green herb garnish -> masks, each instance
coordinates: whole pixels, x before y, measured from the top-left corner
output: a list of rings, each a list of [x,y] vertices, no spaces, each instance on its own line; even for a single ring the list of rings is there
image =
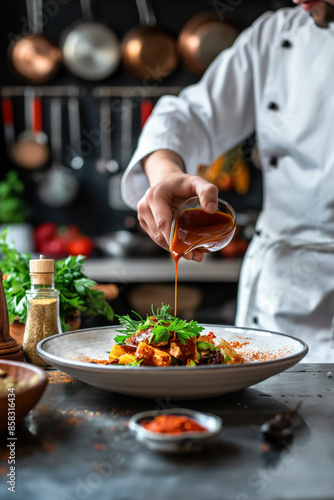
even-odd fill
[[[197,322],[193,320],[189,322],[180,319],[173,316],[168,313],[169,305],[162,304],[162,306],[155,312],[152,305],[152,316],[147,315],[145,321],[143,318],[133,311],[141,320],[133,320],[129,315],[121,316],[117,316],[123,329],[115,331],[122,333],[122,335],[116,336],[114,340],[117,344],[124,345],[125,341],[139,330],[144,330],[151,328],[152,333],[150,338],[149,343],[155,343],[156,345],[162,342],[167,342],[170,340],[171,334],[175,333],[180,342],[185,344],[185,340],[195,336],[198,337],[204,329],[204,327],[199,326]]]
[[[140,316],[141,321],[135,320],[134,320],[128,315],[124,315],[122,316],[116,315],[122,328],[122,330],[117,330],[116,328],[116,331],[121,333],[124,335],[119,335],[114,338],[115,342],[120,345],[124,345],[126,339],[133,335],[133,334],[137,332],[140,326],[144,321]],[[132,312],[137,315],[137,313],[133,311]]]

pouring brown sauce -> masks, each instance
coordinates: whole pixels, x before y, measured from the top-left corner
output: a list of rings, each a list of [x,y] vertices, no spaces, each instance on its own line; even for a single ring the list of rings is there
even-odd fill
[[[186,209],[179,214],[175,220],[174,235],[170,247],[170,251],[174,257],[175,265],[175,305],[174,316],[177,316],[177,285],[178,263],[181,257],[190,251],[196,248],[206,252],[212,252],[221,249],[229,243],[234,232],[235,226],[235,221],[230,214],[223,213],[218,211],[212,214],[206,212],[200,208],[194,208],[190,209]]]

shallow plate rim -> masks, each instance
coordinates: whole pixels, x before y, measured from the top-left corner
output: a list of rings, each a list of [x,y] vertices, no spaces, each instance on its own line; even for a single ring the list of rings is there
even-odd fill
[[[49,361],[62,363],[62,365],[88,369],[92,369],[95,371],[120,371],[125,370],[133,372],[153,371],[157,372],[157,367],[153,366],[143,366],[133,367],[135,366],[102,365],[67,359],[44,351],[43,346],[54,339],[69,335],[91,331],[113,329],[117,328],[119,325],[90,328],[63,332],[41,340],[37,345],[37,352],[40,356]],[[245,331],[269,333],[275,336],[287,337],[299,343],[303,349],[297,353],[288,355],[278,359],[263,361],[250,362],[241,364],[219,365],[212,365],[206,366],[204,365],[196,366],[196,371],[200,370],[202,371],[222,369],[253,369],[260,366],[269,366],[279,364],[288,361],[300,360],[304,358],[308,352],[309,348],[306,342],[291,335],[268,330],[234,326],[235,325],[224,325],[203,323],[199,323],[200,326],[209,327],[213,329],[215,327],[232,329]],[[179,373],[185,370],[189,373],[189,367],[185,366],[167,367],[159,367],[159,372],[166,371],[170,373],[174,372]]]

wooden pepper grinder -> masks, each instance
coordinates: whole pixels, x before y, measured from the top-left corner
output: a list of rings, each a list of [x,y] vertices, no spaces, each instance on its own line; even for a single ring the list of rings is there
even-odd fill
[[[7,306],[5,295],[3,287],[3,274],[0,269],[0,359],[20,361],[23,361],[23,352],[20,347],[14,339],[10,336],[9,329],[9,322]]]

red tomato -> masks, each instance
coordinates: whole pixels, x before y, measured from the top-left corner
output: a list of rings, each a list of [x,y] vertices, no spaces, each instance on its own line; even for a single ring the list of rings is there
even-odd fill
[[[35,228],[34,235],[35,242],[37,251],[41,251],[39,247],[42,242],[49,240],[55,235],[57,231],[57,225],[51,222],[47,222],[41,224]]]
[[[77,256],[78,255],[83,255],[89,257],[91,254],[93,249],[93,245],[92,241],[89,237],[82,235],[81,235],[76,238],[72,240],[68,243],[68,248],[69,254]]]
[[[41,243],[39,247],[39,251],[47,256],[56,258],[60,258],[64,256],[68,253],[68,243],[63,239],[56,236],[56,237],[53,238],[49,240],[41,242]]]

